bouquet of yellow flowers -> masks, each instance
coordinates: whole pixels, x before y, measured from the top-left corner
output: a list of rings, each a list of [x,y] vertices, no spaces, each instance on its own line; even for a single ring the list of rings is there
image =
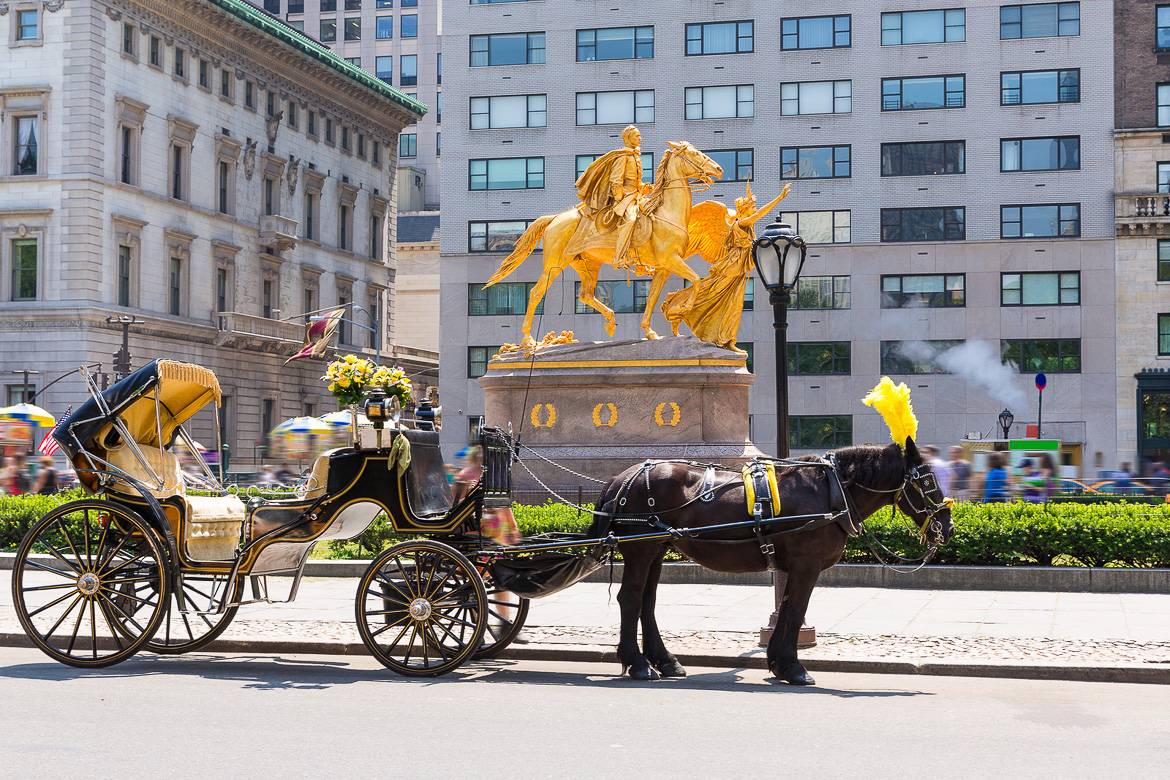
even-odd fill
[[[327,383],[327,388],[342,406],[354,405],[362,402],[368,392],[374,388],[382,388],[388,396],[397,396],[404,407],[411,396],[411,382],[401,367],[391,367],[380,366],[367,359],[349,354],[334,360],[329,364],[322,379]]]

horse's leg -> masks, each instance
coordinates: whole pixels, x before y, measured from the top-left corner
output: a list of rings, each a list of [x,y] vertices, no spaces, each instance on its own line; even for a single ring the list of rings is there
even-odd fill
[[[643,316],[640,323],[646,339],[655,340],[661,338],[651,327],[652,316],[660,298],[665,285],[671,275],[669,271],[659,268],[655,273],[652,279]]]
[[[616,320],[614,312],[595,296],[600,268],[587,257],[582,257],[572,264],[581,279],[581,285],[579,297],[580,302],[591,307],[604,316],[606,333],[610,338],[615,334]]]
[[[800,629],[803,623],[810,597],[819,576],[820,568],[816,563],[801,561],[790,567],[782,604],[775,629],[767,649],[768,667],[774,676],[794,685],[814,685],[815,681],[800,663],[797,657],[797,647]]]
[[[545,296],[552,283],[562,272],[566,264],[561,251],[564,246],[565,239],[549,230],[546,234],[544,244],[544,266],[541,274],[529,296],[528,303],[522,327],[522,346],[533,346],[536,342],[532,333],[532,329],[537,308]],[[569,233],[573,232],[570,227]]]
[[[662,677],[686,677],[686,670],[666,648],[657,625],[655,612],[656,602],[656,594],[666,550],[664,545],[651,565],[643,595],[641,610],[641,621],[643,650],[652,665]]]
[[[623,571],[622,582],[617,598],[621,613],[621,629],[617,654],[622,667],[622,673],[638,680],[651,680],[657,677],[645,655],[638,649],[637,630],[649,573],[655,559],[654,546],[637,543],[623,546]]]

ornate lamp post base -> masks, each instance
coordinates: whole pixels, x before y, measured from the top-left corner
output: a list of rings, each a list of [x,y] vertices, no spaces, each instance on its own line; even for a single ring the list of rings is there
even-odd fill
[[[779,610],[783,600],[783,595],[786,585],[787,573],[777,571],[773,573],[774,601],[777,607],[771,614],[768,625],[760,629],[759,647],[766,647],[770,641],[778,620]],[[813,647],[817,644],[815,627],[804,625],[800,630],[797,643],[798,649]]]

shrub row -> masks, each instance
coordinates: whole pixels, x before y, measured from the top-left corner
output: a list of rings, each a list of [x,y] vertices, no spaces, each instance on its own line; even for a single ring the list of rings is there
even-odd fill
[[[1088,504],[1062,503],[1036,504],[1019,503],[1001,504],[960,503],[954,509],[955,534],[950,544],[940,549],[934,563],[965,565],[1045,565],[1153,567],[1170,567],[1170,506],[1115,502]],[[914,557],[924,550],[910,519],[884,511],[873,516],[866,522],[867,534],[849,541],[844,558],[851,563],[876,562],[866,537],[872,537],[901,556]],[[14,550],[28,527],[57,504],[81,497],[80,491],[52,496],[0,497],[0,549]],[[523,536],[553,531],[585,532],[591,524],[590,516],[571,508],[551,503],[541,506],[516,506],[515,514]],[[323,555],[335,558],[369,558],[399,538],[383,516],[368,530],[353,541],[330,543]]]

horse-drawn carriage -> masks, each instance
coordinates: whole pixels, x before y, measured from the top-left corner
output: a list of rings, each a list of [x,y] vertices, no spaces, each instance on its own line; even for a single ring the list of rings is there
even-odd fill
[[[668,543],[701,561],[714,549],[734,568],[793,568],[782,534],[848,527],[881,505],[896,504],[942,536],[944,504],[926,469],[908,455],[865,455],[873,464],[837,460],[753,462],[741,474],[699,464],[647,462],[618,476],[604,489],[591,534],[546,534],[501,547],[479,533],[484,511],[511,504],[511,467],[518,453],[508,432],[485,427],[483,477],[464,498],[453,502],[436,433],[399,426],[385,398],[371,397],[364,408],[377,430],[375,447],[362,447],[360,439],[318,457],[298,490],[282,496],[231,492],[204,462],[196,474],[182,469],[174,449],[198,451],[184,425],[204,407],[218,408],[221,387],[210,369],[157,359],[103,391],[86,375],[92,398],[59,422],[52,434],[93,496],[58,506],[30,527],[16,554],[12,582],[15,611],[32,642],[55,660],[81,667],[102,667],[123,661],[143,649],[170,655],[200,649],[224,632],[241,605],[277,601],[269,596],[269,576],[292,575],[286,602],[295,598],[309,552],[318,541],[354,538],[384,513],[396,533],[408,537],[377,555],[359,580],[355,608],[358,631],[372,656],[403,675],[442,675],[472,658],[496,655],[514,639],[528,614],[529,599],[554,593],[595,571],[620,545],[628,563],[622,589],[624,662],[645,673],[680,669],[654,636],[646,658],[630,658],[627,632],[643,610],[643,596]],[[785,469],[814,472],[807,499],[792,500],[776,474]],[[627,597],[630,572],[644,564],[636,604]]]

